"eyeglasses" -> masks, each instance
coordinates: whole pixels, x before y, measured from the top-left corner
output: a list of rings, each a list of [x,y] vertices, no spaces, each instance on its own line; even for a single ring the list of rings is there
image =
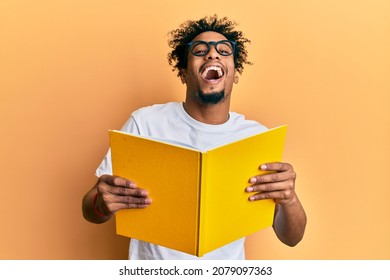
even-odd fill
[[[202,41],[196,41],[188,43],[188,47],[191,53],[195,56],[206,56],[209,52],[212,44],[215,48],[218,53],[219,54],[223,56],[229,56],[233,54],[235,50],[236,46],[236,43],[232,41],[226,40],[222,40],[217,42],[213,41],[208,42]]]

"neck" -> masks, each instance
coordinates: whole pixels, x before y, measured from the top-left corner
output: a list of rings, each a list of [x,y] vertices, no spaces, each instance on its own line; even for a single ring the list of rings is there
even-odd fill
[[[203,123],[216,125],[225,123],[229,118],[230,96],[226,97],[225,99],[220,102],[216,104],[202,104],[198,101],[191,98],[187,96],[184,104],[184,108],[187,113],[193,118],[198,121]]]

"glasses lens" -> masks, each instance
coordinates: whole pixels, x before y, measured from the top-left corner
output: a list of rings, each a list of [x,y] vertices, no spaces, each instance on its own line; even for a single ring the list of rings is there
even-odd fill
[[[196,56],[203,56],[207,54],[209,50],[209,47],[207,43],[203,42],[195,42],[191,47],[191,53]]]
[[[228,41],[221,41],[217,43],[216,48],[218,53],[224,56],[227,56],[232,54],[233,52],[233,44]]]
[[[232,42],[226,40],[222,40],[224,41],[212,42],[196,41],[192,43],[189,44],[191,53],[196,56],[205,56],[210,50],[210,46],[214,45],[218,53],[223,56],[228,56],[234,53],[234,46]]]

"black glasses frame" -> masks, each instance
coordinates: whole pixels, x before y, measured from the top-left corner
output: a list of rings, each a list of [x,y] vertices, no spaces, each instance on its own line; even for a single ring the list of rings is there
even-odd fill
[[[218,42],[212,41],[208,42],[204,41],[197,41],[191,42],[187,44],[187,47],[190,51],[192,55],[200,57],[205,56],[208,54],[211,48],[211,45],[214,45],[217,52],[219,54],[223,56],[229,56],[233,54],[234,55],[236,47],[236,42],[235,42],[228,40],[223,40],[219,41],[216,41]],[[230,43],[232,46],[232,53],[228,54],[219,52],[218,47],[219,44],[223,44],[226,43]],[[193,46],[198,44],[202,44],[202,43],[207,45],[208,47],[207,52],[200,54],[194,53],[193,50]]]

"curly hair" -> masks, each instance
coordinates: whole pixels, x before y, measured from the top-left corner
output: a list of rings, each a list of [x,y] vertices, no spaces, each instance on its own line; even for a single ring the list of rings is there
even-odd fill
[[[189,20],[180,25],[178,29],[173,30],[167,34],[171,37],[168,42],[169,46],[174,49],[168,54],[168,62],[173,67],[173,71],[178,71],[178,76],[181,77],[181,70],[187,68],[187,44],[193,40],[198,34],[208,31],[212,31],[217,32],[225,36],[229,40],[236,42],[236,47],[234,55],[234,60],[235,68],[241,75],[245,64],[253,64],[247,60],[247,51],[245,45],[246,43],[250,43],[250,40],[244,37],[242,32],[233,30],[237,24],[225,17],[218,19],[217,15],[213,15],[202,18],[196,21]]]

